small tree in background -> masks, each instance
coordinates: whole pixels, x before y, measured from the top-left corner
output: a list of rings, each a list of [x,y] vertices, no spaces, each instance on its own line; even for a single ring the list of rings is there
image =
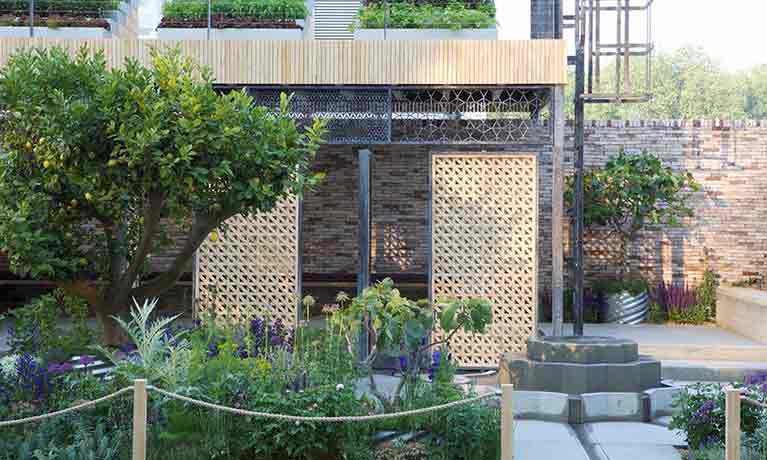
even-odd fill
[[[619,275],[622,280],[628,272],[627,253],[629,244],[635,240],[642,229],[649,225],[680,226],[683,218],[693,216],[693,212],[688,203],[691,193],[699,191],[700,187],[690,173],[674,173],[671,167],[664,166],[659,158],[646,152],[639,154],[626,154],[622,149],[618,154],[609,160],[604,168],[589,171],[584,176],[584,224],[585,228],[606,227],[614,234],[618,236],[622,245],[622,264]],[[566,201],[571,209],[574,205],[574,178],[570,176],[566,193]]]
[[[103,54],[81,50],[73,59],[63,49],[26,49],[13,56],[0,74],[0,106],[4,109],[0,164],[0,250],[8,255],[12,271],[20,275],[55,281],[70,293],[86,298],[104,328],[105,343],[116,344],[121,336],[111,316],[126,312],[132,296],[140,299],[157,296],[171,287],[188,268],[195,251],[212,231],[233,215],[266,212],[291,193],[299,193],[320,179],[308,169],[320,143],[322,127],[318,122],[302,133],[287,115],[288,98],[284,96],[277,114],[256,106],[245,92],[218,93],[213,89],[210,71],[181,56],[179,50],[152,51],[150,68],[128,59],[122,68],[108,70]],[[170,248],[175,255],[167,270],[136,285],[141,276],[149,273],[149,255]]]

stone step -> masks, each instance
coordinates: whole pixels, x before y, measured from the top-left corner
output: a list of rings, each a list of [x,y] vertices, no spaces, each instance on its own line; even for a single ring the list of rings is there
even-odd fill
[[[734,361],[686,360],[662,360],[662,379],[671,381],[690,382],[702,381],[709,382],[728,382],[741,381],[747,376],[762,372],[767,372],[767,352],[761,356],[761,361]]]
[[[727,361],[759,363],[767,360],[767,346],[755,344],[751,345],[724,345],[713,343],[709,345],[689,344],[665,344],[659,345],[639,343],[639,353],[649,355],[661,361]]]

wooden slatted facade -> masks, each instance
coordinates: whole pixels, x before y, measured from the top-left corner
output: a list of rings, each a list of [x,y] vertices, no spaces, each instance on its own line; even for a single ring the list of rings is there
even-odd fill
[[[62,46],[74,52],[82,46],[103,50],[109,65],[120,65],[128,56],[147,63],[151,46],[178,46],[184,54],[194,57],[200,63],[211,67],[218,82],[230,84],[301,85],[563,85],[567,82],[566,45],[564,40],[495,41],[207,41],[103,40],[60,40],[17,38],[0,38],[0,67],[19,48],[33,46]]]

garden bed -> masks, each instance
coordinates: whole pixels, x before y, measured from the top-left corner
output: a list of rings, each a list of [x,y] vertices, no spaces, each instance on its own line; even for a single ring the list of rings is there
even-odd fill
[[[354,26],[356,39],[365,40],[377,40],[384,39],[384,29],[386,29],[386,39],[416,39],[420,40],[467,39],[494,39],[498,36],[495,31],[495,7],[493,1],[477,0],[419,0],[411,2],[396,1],[384,2],[377,0],[367,0],[363,5],[356,18]]]
[[[211,7],[211,39],[231,39],[298,40],[303,39],[306,17],[309,13],[302,0],[246,0],[242,2],[212,2]],[[163,8],[163,17],[158,27],[158,39],[207,39],[208,15],[207,2],[195,0],[170,0]]]
[[[717,301],[716,320],[720,326],[731,331],[752,339],[763,344],[767,344],[767,304],[767,291],[740,287],[720,287],[717,292]]]
[[[496,40],[498,35],[496,28],[489,28],[485,29],[463,29],[454,31],[447,29],[388,29],[384,31],[383,29],[356,29],[354,36],[355,40],[459,40]]]

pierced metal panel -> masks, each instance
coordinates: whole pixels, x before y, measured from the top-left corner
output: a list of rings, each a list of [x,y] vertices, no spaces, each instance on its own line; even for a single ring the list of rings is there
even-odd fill
[[[472,88],[468,89],[397,89],[393,91],[392,139],[394,143],[413,144],[504,144],[523,143],[538,144],[551,142],[552,137],[548,106],[550,95],[549,88]]]
[[[250,87],[249,91],[258,105],[278,108],[281,92],[293,94],[290,116],[303,125],[308,125],[316,117],[327,120],[327,142],[331,144],[502,144],[549,145],[553,138],[549,107],[551,90],[547,87],[461,88],[401,87],[388,88],[374,87],[354,87],[334,88],[312,87],[290,88],[270,88]]]
[[[271,107],[279,107],[280,94],[284,92],[292,95],[290,116],[302,125],[310,125],[315,117],[326,120],[328,133],[326,140],[331,144],[348,144],[387,143],[389,138],[389,120],[390,106],[389,91],[385,89],[359,88],[347,89],[318,88],[302,89],[266,89],[250,88],[249,92],[254,97],[256,104]]]
[[[248,216],[238,215],[228,220],[216,241],[207,240],[198,248],[195,278],[196,313],[213,314],[219,320],[235,323],[248,321],[258,317],[282,320],[286,324],[294,325],[298,318],[297,298],[298,294],[298,216],[297,199],[293,197],[281,201],[272,211]]]
[[[526,350],[526,339],[534,334],[537,321],[537,165],[535,156],[489,155],[436,155],[432,156],[431,182],[432,186],[431,223],[432,252],[431,273],[431,294],[433,299],[452,296],[479,296],[489,299],[493,305],[493,321],[486,334],[456,333],[450,344],[450,351],[461,366],[477,368],[498,367],[500,354],[508,351],[521,352]],[[440,331],[437,337],[445,337]]]

